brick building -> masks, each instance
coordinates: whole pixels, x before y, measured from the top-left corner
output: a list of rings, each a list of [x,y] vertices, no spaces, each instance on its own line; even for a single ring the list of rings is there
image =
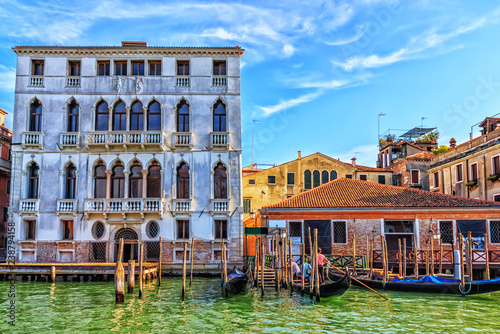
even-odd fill
[[[11,164],[10,159],[11,151],[12,131],[6,128],[4,119],[7,112],[0,108],[0,259],[4,259],[6,254],[5,252],[6,246],[7,225],[6,223],[8,219],[8,211],[10,187]]]
[[[485,201],[435,193],[414,189],[391,186],[356,180],[340,178],[260,210],[262,226],[286,228],[289,234],[299,244],[305,241],[307,246],[307,227],[318,228],[320,246],[326,254],[352,255],[352,238],[356,236],[359,254],[366,254],[366,238],[374,239],[376,249],[380,249],[380,236],[384,235],[387,241],[388,249],[393,251],[398,249],[398,240],[407,239],[407,249],[412,249],[414,240],[418,251],[425,248],[427,243],[431,241],[437,250],[440,241],[433,236],[439,236],[444,249],[448,251],[457,245],[458,233],[467,234],[469,230],[474,231],[473,238],[479,253],[487,243],[491,252],[500,250],[500,203]],[[489,233],[486,240],[484,233]],[[294,254],[299,254],[297,247]]]

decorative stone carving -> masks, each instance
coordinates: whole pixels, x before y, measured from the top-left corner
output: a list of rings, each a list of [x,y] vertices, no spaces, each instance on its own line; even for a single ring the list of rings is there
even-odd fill
[[[144,83],[143,78],[139,78],[137,79],[136,80],[136,93],[138,94],[142,93],[143,89],[143,87]]]
[[[113,89],[115,93],[120,93],[122,88],[122,78],[118,77],[115,77],[113,80]]]

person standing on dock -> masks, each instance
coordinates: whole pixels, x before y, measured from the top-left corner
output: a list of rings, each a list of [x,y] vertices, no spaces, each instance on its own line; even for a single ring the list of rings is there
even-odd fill
[[[299,278],[301,273],[300,267],[299,266],[292,257],[291,261],[291,265],[293,270],[293,274],[294,278]]]
[[[310,276],[312,272],[312,267],[309,262],[310,262],[308,257],[307,256],[304,266],[304,276],[305,280],[307,280],[310,284]]]
[[[324,282],[324,269],[323,264],[328,262],[328,261],[325,255],[322,254],[322,249],[320,248],[318,248],[317,258],[318,264],[318,269],[320,284],[323,284]]]

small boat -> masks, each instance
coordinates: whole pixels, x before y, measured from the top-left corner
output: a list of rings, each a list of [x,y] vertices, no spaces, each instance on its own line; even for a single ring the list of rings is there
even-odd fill
[[[350,275],[347,270],[344,276],[335,281],[331,281],[327,280],[322,284],[321,284],[319,288],[320,292],[319,298],[325,298],[335,296],[340,296],[344,294],[351,284],[351,279]],[[312,297],[316,296],[317,298],[315,291],[310,292],[308,283],[307,283],[302,291],[301,281],[294,281],[294,289],[302,294],[306,294]]]
[[[362,278],[356,278],[361,282],[372,288],[394,291],[401,291],[427,293],[454,294],[462,295],[487,293],[496,291],[500,291],[500,278],[488,280],[470,281],[466,281],[463,287],[460,281],[461,280],[441,278],[437,276],[429,275],[417,280],[407,278],[403,280],[396,278],[385,283],[381,280]],[[354,285],[361,285],[355,281],[354,281]]]
[[[227,282],[225,286],[223,282],[221,282],[222,287],[226,289],[228,293],[233,295],[244,294],[248,293],[249,289],[249,281],[250,283],[249,275],[239,270],[234,267],[228,275]]]

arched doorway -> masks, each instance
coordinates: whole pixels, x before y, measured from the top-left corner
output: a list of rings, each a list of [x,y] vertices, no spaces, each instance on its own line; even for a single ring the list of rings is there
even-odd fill
[[[118,260],[119,245],[120,239],[123,238],[124,240],[124,245],[122,261],[127,262],[130,260],[134,260],[138,261],[138,234],[134,229],[130,228],[123,228],[118,230],[115,236],[115,247],[114,258]]]

